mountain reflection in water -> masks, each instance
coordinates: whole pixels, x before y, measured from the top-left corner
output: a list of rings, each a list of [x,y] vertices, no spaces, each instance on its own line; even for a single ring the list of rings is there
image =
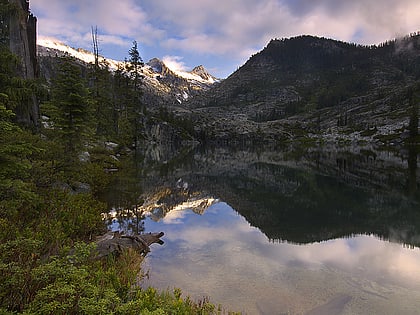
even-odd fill
[[[417,314],[420,307],[420,223],[418,160],[416,155],[413,163],[413,154],[366,151],[344,152],[337,150],[308,151],[303,154],[292,152],[233,150],[218,148],[211,150],[197,151],[180,159],[181,163],[166,163],[163,175],[157,163],[142,175],[142,199],[150,201],[148,211],[155,216],[144,221],[145,231],[165,231],[165,246],[154,247],[146,260],[146,268],[150,268],[150,278],[143,283],[164,289],[176,286],[195,299],[210,295],[211,300],[231,309],[253,314]],[[205,200],[200,211],[189,206],[179,207],[189,200]],[[221,199],[208,203],[206,197]],[[115,221],[113,229],[120,229]]]

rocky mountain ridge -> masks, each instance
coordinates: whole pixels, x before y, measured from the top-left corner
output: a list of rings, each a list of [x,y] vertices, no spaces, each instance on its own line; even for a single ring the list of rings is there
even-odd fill
[[[319,138],[335,141],[401,141],[410,123],[411,104],[408,96],[410,89],[415,95],[414,99],[418,99],[420,76],[420,33],[415,33],[400,39],[387,42],[378,46],[364,46],[310,36],[301,36],[288,39],[274,39],[261,51],[250,58],[246,63],[230,76],[211,89],[188,101],[187,106],[199,116],[196,123],[201,122],[201,129],[210,140],[226,142],[233,140],[243,142],[259,140],[274,141],[292,140],[298,138]]]

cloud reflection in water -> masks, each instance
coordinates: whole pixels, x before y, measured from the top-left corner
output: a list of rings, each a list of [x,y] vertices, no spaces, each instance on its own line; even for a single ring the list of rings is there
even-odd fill
[[[414,314],[420,307],[420,249],[407,249],[399,244],[383,241],[373,236],[364,235],[304,245],[270,242],[260,230],[252,226],[226,203],[219,202],[209,207],[203,215],[198,215],[187,210],[170,213],[168,218],[159,222],[146,221],[146,231],[165,231],[165,246],[155,247],[147,260],[150,276],[144,285],[153,285],[163,289],[173,286],[179,287],[187,294],[195,298],[210,296],[212,300],[234,310],[255,314],[282,312],[316,314],[320,312],[328,313],[363,314]]]

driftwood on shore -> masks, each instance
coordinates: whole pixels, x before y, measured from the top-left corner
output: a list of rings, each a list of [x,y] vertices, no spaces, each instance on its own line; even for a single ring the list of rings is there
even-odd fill
[[[127,235],[121,234],[117,232],[108,232],[98,238],[96,242],[98,255],[97,258],[101,258],[106,257],[110,255],[119,255],[125,250],[129,249],[133,249],[139,252],[140,254],[145,255],[150,251],[150,245],[154,243],[163,244],[164,242],[160,239],[164,234],[163,232],[157,233],[152,233],[132,235]]]

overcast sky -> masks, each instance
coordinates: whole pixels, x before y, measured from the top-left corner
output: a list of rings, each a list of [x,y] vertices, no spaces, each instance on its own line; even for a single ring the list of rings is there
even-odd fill
[[[49,0],[30,0],[31,10],[38,19],[38,36],[57,39],[73,47],[92,50],[91,26],[98,26],[100,53],[106,57],[122,60],[127,56],[133,40],[137,40],[140,53],[145,62],[154,57],[162,59],[172,66],[191,70],[194,66],[202,64],[213,74],[221,78],[227,77],[248,59],[254,53],[264,48],[270,39],[295,36],[305,34],[321,36],[363,44],[376,44],[403,35],[420,30],[420,0],[140,0],[73,0],[69,1]]]

